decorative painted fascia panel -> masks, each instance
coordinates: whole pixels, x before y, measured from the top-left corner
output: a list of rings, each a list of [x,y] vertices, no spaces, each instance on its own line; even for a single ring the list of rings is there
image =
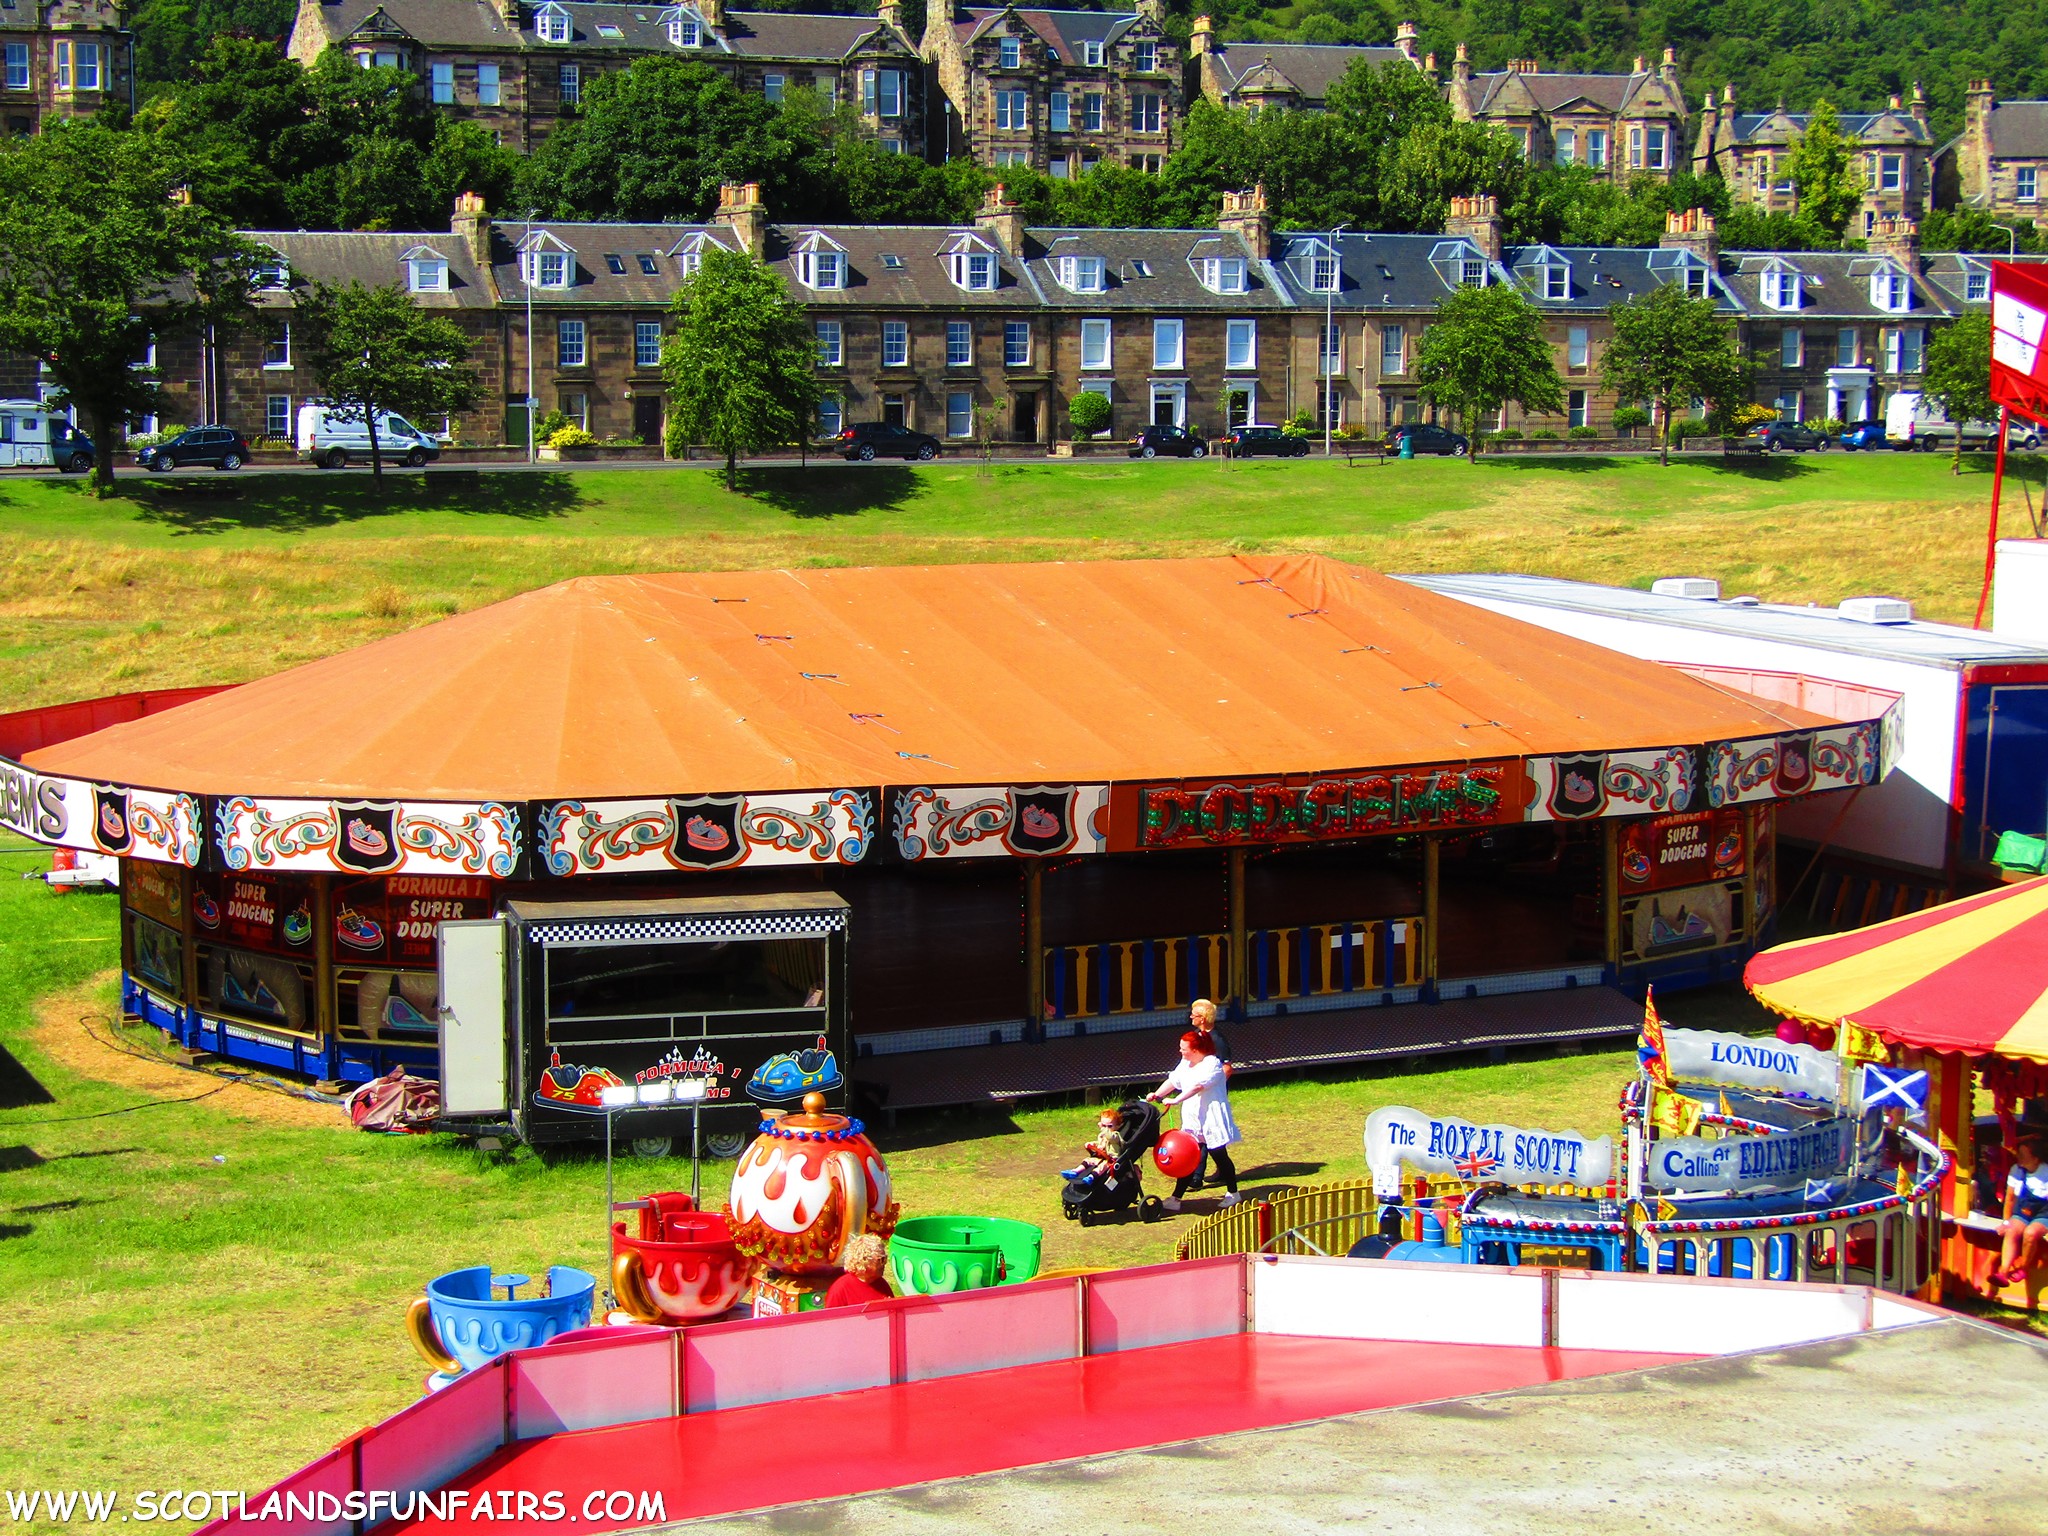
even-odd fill
[[[705,871],[743,866],[857,863],[867,855],[874,838],[875,799],[869,790],[842,790],[715,795],[629,800],[567,800],[541,804],[535,831],[541,868],[550,876],[665,870]]]

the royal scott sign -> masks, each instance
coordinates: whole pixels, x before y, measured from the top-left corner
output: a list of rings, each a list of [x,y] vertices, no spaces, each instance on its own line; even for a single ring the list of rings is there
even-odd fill
[[[1367,1119],[1364,1141],[1366,1159],[1379,1193],[1398,1193],[1401,1165],[1426,1173],[1450,1175],[1475,1183],[1605,1185],[1613,1172],[1613,1141],[1605,1135],[1594,1141],[1574,1133],[1526,1129],[1503,1125],[1476,1125],[1456,1118],[1434,1117],[1410,1108],[1394,1106],[1373,1111]]]
[[[1847,1172],[1853,1146],[1854,1122],[1847,1118],[1833,1118],[1799,1130],[1760,1136],[1742,1135],[1718,1139],[1679,1137],[1660,1139],[1647,1147],[1645,1186],[1663,1192],[1728,1192],[1799,1188],[1808,1180]]]
[[[1836,1055],[1801,1044],[1790,1044],[1770,1038],[1750,1038],[1732,1034],[1667,1028],[1665,1032],[1666,1056],[1672,1077],[1682,1081],[1739,1086],[1784,1093],[1795,1092],[1832,1102],[1838,1095],[1840,1064]]]

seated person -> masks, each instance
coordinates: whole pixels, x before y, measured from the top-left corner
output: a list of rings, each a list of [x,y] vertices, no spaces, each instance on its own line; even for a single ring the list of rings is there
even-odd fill
[[[1062,1177],[1070,1181],[1087,1176],[1098,1176],[1112,1171],[1123,1150],[1120,1112],[1112,1108],[1103,1110],[1098,1117],[1096,1138],[1084,1146],[1084,1159],[1073,1168],[1062,1171]]]
[[[2040,1260],[2044,1239],[2048,1239],[2048,1155],[2048,1137],[2031,1132],[2022,1136],[2015,1150],[2015,1163],[2007,1178],[2000,1267],[1991,1278],[2000,1285],[2020,1283]]]
[[[887,1259],[887,1247],[883,1239],[871,1234],[862,1234],[849,1241],[845,1253],[845,1271],[829,1286],[822,1304],[825,1309],[892,1299],[893,1295],[884,1277]]]

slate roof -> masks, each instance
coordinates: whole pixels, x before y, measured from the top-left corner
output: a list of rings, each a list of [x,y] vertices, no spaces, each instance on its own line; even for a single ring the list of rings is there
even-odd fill
[[[419,306],[430,309],[491,309],[495,303],[492,292],[462,237],[445,230],[422,232],[312,232],[244,231],[245,238],[282,255],[295,282],[319,281],[338,285],[354,279],[368,286],[388,286],[406,279],[404,254],[417,247],[427,247],[448,261],[449,292],[413,294]],[[263,290],[256,298],[260,307],[289,307],[293,301],[289,290]]]
[[[2048,100],[1996,101],[1992,107],[1987,124],[1988,143],[1993,157],[2048,157]]]
[[[1121,38],[1140,19],[1135,12],[1078,11],[1017,7],[1014,14],[1049,46],[1057,49],[1062,63],[1079,64],[1081,43],[1087,41],[1103,42],[1106,47]],[[972,43],[1007,13],[1004,8],[964,8],[955,12],[953,26],[962,45]]]
[[[1374,69],[1393,63],[1407,63],[1400,49],[1390,46],[1331,45],[1245,41],[1220,43],[1211,55],[1225,80],[1225,95],[1233,94],[1269,66],[1299,91],[1304,100],[1322,103],[1327,97],[1330,86],[1343,77],[1354,62],[1364,62]]]
[[[1951,313],[1941,290],[1918,275],[1912,275],[1912,305],[1907,311],[1884,310],[1871,301],[1869,278],[1881,269],[1895,264],[1882,255],[1846,252],[1810,252],[1788,253],[1730,252],[1722,257],[1723,280],[1753,318],[1866,320],[1893,323],[1944,318]],[[1764,272],[1789,265],[1806,279],[1801,309],[1780,311],[1762,301]]]
[[[760,57],[836,61],[845,57],[865,38],[882,28],[873,15],[830,15],[729,11],[722,34],[705,30],[702,46],[679,49],[668,40],[664,17],[671,7],[659,0],[638,4],[593,0],[554,0],[572,19],[571,41],[564,44],[541,42],[532,25],[537,6],[527,8],[526,25],[515,33],[506,27],[495,7],[473,0],[342,0],[322,8],[332,35],[345,39],[381,12],[389,21],[422,44],[444,47],[609,50],[637,54],[660,52],[682,57],[721,53]],[[896,37],[897,51],[912,52],[908,39]]]
[[[559,290],[533,288],[535,307],[609,305],[666,306],[681,283],[680,268],[673,252],[690,235],[708,231],[728,249],[737,249],[738,241],[729,229],[696,224],[542,221],[531,225],[506,221],[496,225],[493,257],[497,286],[509,302],[525,303],[526,291],[519,271],[519,244],[530,232],[551,238],[576,254],[571,287]],[[619,255],[625,273],[611,272],[607,255]],[[645,273],[638,258],[644,255],[654,258],[655,274]]]
[[[1775,111],[1768,113],[1737,113],[1725,119],[1736,142],[1747,144],[1788,144],[1806,129],[1812,114]],[[1887,126],[1904,131],[1903,142],[1932,145],[1932,132],[1924,119],[1916,118],[1903,109],[1877,112],[1838,114],[1838,124],[1844,136],[1853,140],[1862,139]]]
[[[1653,73],[1574,73],[1539,71],[1497,71],[1472,76],[1472,101],[1475,114],[1495,110],[1495,100],[1511,82],[1519,81],[1543,113],[1558,111],[1581,98],[1610,112],[1622,112],[1646,86],[1656,83],[1659,77]]]
[[[1091,313],[1164,309],[1224,309],[1239,313],[1291,307],[1293,300],[1284,274],[1256,260],[1240,236],[1215,230],[1098,229],[1033,228],[1027,232],[1027,265],[1047,307]],[[1056,263],[1061,255],[1104,257],[1108,290],[1103,293],[1077,293],[1059,284]],[[1192,263],[1207,257],[1239,258],[1248,261],[1247,293],[1220,294],[1204,286]]]
[[[1995,254],[1943,252],[1928,254],[1924,259],[1923,280],[1938,290],[1939,299],[1950,312],[1958,315],[1971,312],[1989,310],[1988,281],[1993,260],[2048,268],[2048,257],[2021,255],[2011,259],[2001,252]],[[1982,273],[1987,281],[1986,296],[1974,299],[1968,298],[1968,274],[1973,270]]]
[[[1035,309],[1041,300],[1021,264],[1006,253],[993,238],[970,226],[788,224],[770,226],[764,259],[788,281],[790,291],[808,308],[823,310],[835,308]],[[843,289],[827,290],[807,288],[796,281],[793,258],[797,246],[814,233],[823,235],[845,251],[847,273]],[[978,236],[997,257],[1000,276],[995,290],[969,292],[953,284],[944,251],[962,236]],[[897,257],[902,265],[893,266],[884,258]]]

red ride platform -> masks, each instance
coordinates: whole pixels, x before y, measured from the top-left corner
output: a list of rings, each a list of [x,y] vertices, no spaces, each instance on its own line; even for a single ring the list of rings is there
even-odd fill
[[[572,1512],[593,1489],[661,1493],[667,1521],[739,1512],[1300,1422],[1679,1362],[1693,1355],[1236,1334],[1174,1344],[549,1436],[501,1449],[450,1485],[475,1492],[559,1492]],[[424,1533],[475,1528],[465,1510],[459,1519],[386,1527]],[[584,1531],[613,1527],[580,1519]]]

